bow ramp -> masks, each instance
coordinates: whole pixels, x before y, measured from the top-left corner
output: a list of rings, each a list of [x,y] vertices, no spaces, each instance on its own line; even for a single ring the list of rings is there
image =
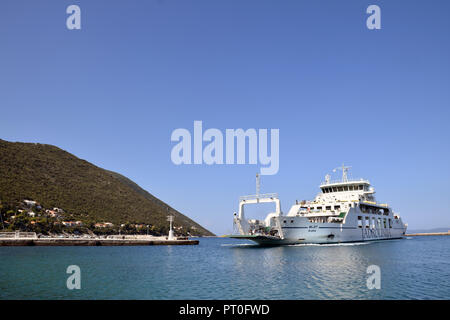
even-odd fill
[[[278,242],[284,239],[280,221],[281,213],[281,205],[277,194],[272,193],[270,194],[259,194],[240,197],[239,206],[239,213],[234,215],[234,224],[238,232],[234,234],[226,237],[237,239],[246,239],[254,241],[258,243]],[[249,205],[256,205],[261,203],[275,203],[275,212],[270,212],[264,220],[252,219],[246,219],[244,208]]]

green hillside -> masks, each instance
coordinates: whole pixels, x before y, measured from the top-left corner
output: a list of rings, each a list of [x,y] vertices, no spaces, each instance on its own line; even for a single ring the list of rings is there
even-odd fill
[[[51,145],[28,143],[8,142],[0,139],[0,199],[3,204],[18,204],[25,199],[31,199],[37,201],[45,208],[61,208],[75,218],[83,221],[106,222],[111,222],[117,225],[125,223],[138,223],[151,224],[155,230],[163,231],[168,228],[167,215],[171,214],[175,216],[174,226],[180,227],[184,230],[190,230],[190,234],[205,235],[213,234],[155,197],[124,176],[98,167],[67,152]]]

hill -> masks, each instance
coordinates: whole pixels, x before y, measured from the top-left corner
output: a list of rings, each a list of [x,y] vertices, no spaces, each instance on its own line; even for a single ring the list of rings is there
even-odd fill
[[[9,142],[0,139],[0,199],[2,203],[17,204],[26,199],[31,199],[39,202],[43,207],[48,208],[59,207],[76,219],[98,222],[111,222],[117,225],[125,223],[141,223],[153,225],[154,230],[167,231],[167,214],[175,215],[174,227],[183,227],[182,230],[190,230],[190,234],[203,235],[213,235],[209,231],[144,190],[131,180],[117,173],[100,168],[57,147],[50,145],[31,143]]]

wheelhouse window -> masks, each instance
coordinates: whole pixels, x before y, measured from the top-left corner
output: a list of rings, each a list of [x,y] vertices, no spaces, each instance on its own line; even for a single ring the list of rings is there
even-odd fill
[[[330,211],[331,210],[331,206],[326,206],[326,210]]]
[[[365,218],[365,227],[368,228],[369,228],[370,224],[370,219],[367,215]]]
[[[363,190],[363,185],[359,185],[359,190]]]
[[[389,221],[388,219],[389,223],[389,228],[392,228],[392,221],[389,217]]]
[[[358,228],[362,228],[362,217],[360,216],[358,216]]]
[[[336,205],[335,207],[334,205],[334,210],[340,210],[340,205]]]

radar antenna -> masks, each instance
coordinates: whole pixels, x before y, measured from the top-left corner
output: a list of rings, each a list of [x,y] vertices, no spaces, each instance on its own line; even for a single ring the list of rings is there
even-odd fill
[[[333,172],[336,172],[338,170],[342,170],[342,182],[347,182],[348,180],[348,170],[352,167],[350,166],[346,166],[343,164],[342,163],[342,167],[338,167],[334,169],[333,168]]]

